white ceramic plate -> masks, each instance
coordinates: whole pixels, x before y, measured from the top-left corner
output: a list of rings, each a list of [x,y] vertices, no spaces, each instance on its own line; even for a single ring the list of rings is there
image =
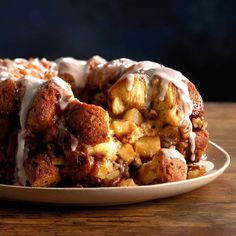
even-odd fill
[[[222,174],[228,166],[230,162],[230,158],[227,152],[213,142],[210,142],[207,153],[208,159],[206,159],[214,164],[214,168],[205,174],[204,176],[189,180],[170,183],[143,186],[127,187],[110,187],[88,188],[39,188],[24,187],[5,185],[0,185],[0,198],[3,199],[32,202],[39,203],[77,205],[113,205],[133,203],[169,197],[177,195],[191,191],[209,183]]]

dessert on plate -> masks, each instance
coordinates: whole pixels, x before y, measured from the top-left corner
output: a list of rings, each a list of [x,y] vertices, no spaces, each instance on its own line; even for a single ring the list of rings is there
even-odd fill
[[[36,58],[25,59],[19,58],[13,60],[7,59],[0,59],[0,183],[36,187],[94,187],[129,186],[155,184],[178,181],[203,175],[206,171],[198,163],[205,154],[208,143],[208,134],[204,117],[204,107],[202,98],[193,83],[177,71],[151,61],[135,61],[125,58],[109,61],[95,55],[87,61],[66,57],[60,58],[54,61]]]

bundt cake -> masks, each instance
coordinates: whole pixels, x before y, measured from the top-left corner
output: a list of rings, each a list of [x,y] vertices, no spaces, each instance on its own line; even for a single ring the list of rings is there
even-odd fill
[[[37,187],[73,187],[128,186],[154,184],[184,180],[191,176],[191,171],[198,169],[197,176],[204,174],[204,168],[197,164],[206,151],[208,143],[208,134],[204,117],[204,110],[203,101],[195,86],[184,76],[180,72],[151,61],[143,61],[139,62],[123,58],[115,60],[107,61],[99,56],[95,56],[86,61],[66,57],[51,61],[45,59],[31,58],[27,60],[19,58],[13,60],[7,59],[0,59],[0,183]]]

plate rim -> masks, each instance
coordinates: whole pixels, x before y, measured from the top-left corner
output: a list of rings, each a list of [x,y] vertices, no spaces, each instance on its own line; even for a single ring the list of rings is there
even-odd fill
[[[83,188],[67,187],[40,187],[20,186],[12,185],[0,184],[0,190],[1,192],[1,188],[10,188],[19,190],[34,191],[32,190],[39,191],[64,191],[62,192],[69,191],[74,191],[78,192],[87,191],[93,192],[94,191],[110,191],[117,190],[122,191],[120,190],[135,189],[146,189],[161,186],[161,187],[168,186],[172,186],[197,182],[205,179],[212,178],[215,176],[219,175],[225,171],[229,165],[231,160],[229,153],[224,149],[213,141],[209,140],[209,144],[210,144],[216,148],[223,152],[226,159],[225,163],[218,169],[215,172],[214,169],[207,174],[196,178],[183,180],[181,181],[171,182],[158,184],[142,185],[135,186],[109,187],[92,187],[88,188],[88,187]]]

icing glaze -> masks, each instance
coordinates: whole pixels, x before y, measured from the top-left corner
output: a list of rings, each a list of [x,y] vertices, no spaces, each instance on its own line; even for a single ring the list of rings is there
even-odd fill
[[[142,61],[138,62],[135,69],[138,70],[144,70],[144,71],[155,68],[159,68],[164,67],[160,64],[155,62],[149,61],[145,60],[147,61]]]
[[[23,165],[24,161],[27,157],[28,150],[25,147],[25,139],[24,135],[25,129],[25,125],[28,112],[33,99],[36,94],[40,88],[44,81],[40,79],[34,78],[30,76],[27,76],[23,78],[22,77],[21,82],[24,87],[24,94],[22,99],[21,106],[19,114],[21,129],[18,134],[18,145],[16,157],[16,176],[19,181],[22,185],[25,185],[27,180],[25,172]]]
[[[78,138],[77,140],[76,138],[72,140],[71,145],[71,151],[76,151],[77,148],[79,143],[78,140]]]
[[[195,159],[195,133],[194,133],[192,128],[192,124],[189,118],[191,116],[193,109],[193,104],[189,94],[188,87],[186,83],[187,79],[187,78],[183,76],[180,72],[164,66],[158,64],[158,68],[147,69],[146,71],[144,70],[145,74],[147,74],[150,80],[158,76],[161,80],[161,87],[159,95],[159,99],[160,101],[164,101],[168,88],[170,82],[175,85],[178,91],[178,94],[179,98],[182,102],[183,106],[183,115],[182,119],[180,122],[181,124],[186,120],[190,128],[189,131],[189,138],[191,154],[191,160],[194,161]],[[151,67],[152,63],[150,63]]]
[[[134,82],[135,76],[134,74],[128,74],[126,78],[126,87],[127,91],[131,92],[132,91]]]
[[[72,76],[74,80],[75,86],[79,88],[84,88],[86,84],[86,75],[87,61],[81,60],[77,60],[71,57],[62,57],[64,58],[59,58],[56,62],[58,66],[59,73],[62,74],[68,74]]]
[[[131,92],[133,88],[135,78],[142,75],[148,85],[149,81],[157,77],[160,78],[161,88],[158,96],[160,101],[164,101],[170,83],[174,84],[177,89],[178,97],[182,101],[183,113],[182,122],[186,120],[189,125],[189,139],[191,154],[191,160],[195,161],[195,139],[196,135],[192,129],[192,124],[189,118],[193,110],[193,105],[189,94],[188,87],[186,83],[187,79],[179,72],[172,69],[151,61],[146,61],[136,62],[125,58],[121,58],[107,63],[105,60],[96,67],[100,70],[104,70],[105,74],[109,72],[105,69],[115,69],[115,73],[117,77],[126,78],[126,85],[127,91]],[[79,60],[69,57],[65,57],[50,63],[45,59],[40,60],[36,58],[28,61],[24,59],[18,58],[8,67],[14,69],[22,69],[26,70],[27,74],[30,74],[34,67],[27,66],[31,64],[36,67],[36,71],[38,71],[42,77],[49,68],[53,71],[58,71],[62,74],[70,74],[74,79],[75,86],[79,88],[83,88],[86,86],[87,78],[87,61]],[[31,102],[40,87],[45,81],[28,76],[24,77],[21,82],[26,89],[22,101],[20,113],[20,118],[21,130],[18,135],[18,147],[16,159],[17,159],[17,175],[21,183],[25,184],[26,179],[22,164],[27,156],[27,147],[25,147],[24,132],[26,119]],[[63,111],[70,102],[75,99],[70,86],[63,80],[58,77],[53,77],[51,80],[53,81],[53,85],[61,95],[59,102],[60,107]],[[178,158],[185,161],[184,157],[176,150],[167,149],[166,153],[174,158]],[[9,78],[9,73],[5,71],[0,71],[0,81],[4,80]],[[74,143],[71,147],[72,151],[75,150],[78,144]],[[43,63],[49,63],[50,68],[44,67]]]
[[[72,91],[71,88],[68,83],[61,79],[62,78],[56,77],[54,77],[50,80],[54,82],[54,88],[59,92],[61,97],[60,98],[59,103],[61,110],[64,110],[70,102],[71,102],[75,99]]]
[[[159,96],[159,100],[164,100],[166,92],[167,92],[169,82],[173,83],[176,87],[178,89],[178,93],[179,97],[183,102],[184,107],[183,108],[184,113],[185,117],[187,117],[191,115],[193,109],[193,105],[189,95],[188,87],[186,83],[184,82],[188,79],[179,72],[174,70],[166,67],[160,67],[162,68],[150,69],[144,72],[152,79],[157,76],[162,80],[161,84],[161,88],[162,90]]]
[[[190,128],[189,131],[189,138],[191,154],[191,160],[194,161],[195,159],[195,134],[192,128],[192,124],[189,118],[192,113],[193,109],[193,104],[189,94],[188,87],[186,83],[187,79],[181,72],[172,69],[151,61],[142,61],[137,63],[136,63],[132,73],[128,73],[122,76],[121,79],[126,79],[126,88],[128,92],[132,91],[135,77],[135,75],[139,75],[140,73],[144,73],[143,77],[146,82],[147,87],[148,85],[148,81],[153,79],[157,77],[161,79],[159,98],[160,101],[164,101],[167,92],[169,87],[170,82],[176,86],[178,93],[178,98],[182,101],[183,107],[183,117],[179,124],[183,124],[186,120]],[[133,64],[136,62],[132,62]]]
[[[43,80],[29,76],[25,76],[25,77],[21,79],[21,82],[25,89],[24,88],[24,93],[19,114],[21,129],[18,134],[18,145],[16,157],[16,175],[19,181],[22,185],[25,185],[27,180],[25,172],[23,165],[24,161],[27,157],[28,150],[25,144],[24,131],[25,133],[25,125],[28,112],[33,99],[39,90],[41,88],[42,84],[48,82]],[[52,80],[55,87],[58,91],[60,93],[61,97],[59,101],[59,104],[62,110],[65,109],[69,102],[74,99],[74,97],[70,87],[66,82],[58,77],[54,77],[50,80]]]
[[[214,164],[212,162],[204,160],[200,160],[198,164],[200,166],[204,166],[206,170],[206,172],[209,172],[213,170],[214,168]]]
[[[0,74],[0,81],[2,81],[8,79],[10,76],[9,72],[3,71],[1,71]]]
[[[165,156],[169,158],[177,158],[184,162],[185,164],[186,162],[186,161],[183,155],[177,150],[175,149],[171,149],[163,148],[161,149],[164,155]]]
[[[190,145],[191,157],[191,161],[195,161],[195,140],[196,134],[191,130],[190,129],[189,137]]]

